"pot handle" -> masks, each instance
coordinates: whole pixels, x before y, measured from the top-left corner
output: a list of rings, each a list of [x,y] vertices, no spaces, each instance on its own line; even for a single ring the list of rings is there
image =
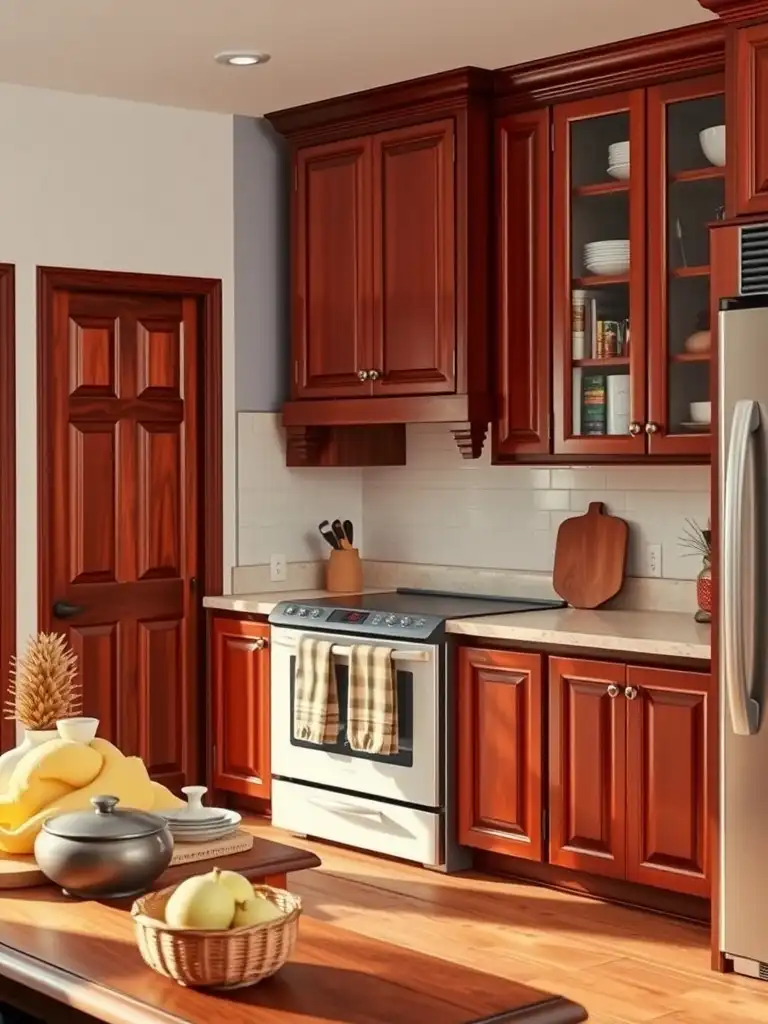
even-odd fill
[[[108,814],[112,812],[119,802],[119,798],[107,795],[93,796],[90,801],[94,808],[97,814]]]

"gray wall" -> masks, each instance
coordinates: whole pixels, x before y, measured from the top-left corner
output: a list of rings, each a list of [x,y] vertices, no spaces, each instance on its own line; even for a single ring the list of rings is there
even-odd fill
[[[236,410],[241,411],[276,411],[287,397],[289,368],[288,229],[289,168],[285,145],[265,120],[241,116],[234,116],[234,209]]]

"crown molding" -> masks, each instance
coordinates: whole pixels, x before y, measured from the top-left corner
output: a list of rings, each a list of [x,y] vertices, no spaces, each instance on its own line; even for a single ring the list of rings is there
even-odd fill
[[[725,22],[744,22],[763,19],[768,19],[768,0],[698,0],[699,4],[707,10],[715,14]]]

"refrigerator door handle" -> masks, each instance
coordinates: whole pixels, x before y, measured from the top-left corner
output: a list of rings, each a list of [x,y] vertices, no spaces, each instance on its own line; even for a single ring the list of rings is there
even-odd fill
[[[752,697],[745,650],[743,583],[742,577],[744,502],[751,443],[761,424],[759,402],[743,399],[735,403],[731,428],[731,437],[727,460],[724,502],[722,621],[726,688],[733,731],[738,735],[752,735],[758,732],[760,716],[760,704]],[[756,617],[759,610],[759,595],[755,593],[752,604]],[[761,624],[756,622],[753,637],[759,636]]]

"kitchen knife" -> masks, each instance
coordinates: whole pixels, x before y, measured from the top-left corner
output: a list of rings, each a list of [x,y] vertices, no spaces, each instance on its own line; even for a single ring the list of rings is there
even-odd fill
[[[351,549],[351,545],[346,537],[344,529],[340,520],[336,519],[331,523],[331,528],[340,548],[347,550]]]
[[[340,550],[340,544],[328,520],[324,520],[318,525],[318,529],[321,535],[334,550]]]
[[[354,529],[352,521],[348,520],[343,520],[343,527],[344,533],[350,545],[354,546]]]

